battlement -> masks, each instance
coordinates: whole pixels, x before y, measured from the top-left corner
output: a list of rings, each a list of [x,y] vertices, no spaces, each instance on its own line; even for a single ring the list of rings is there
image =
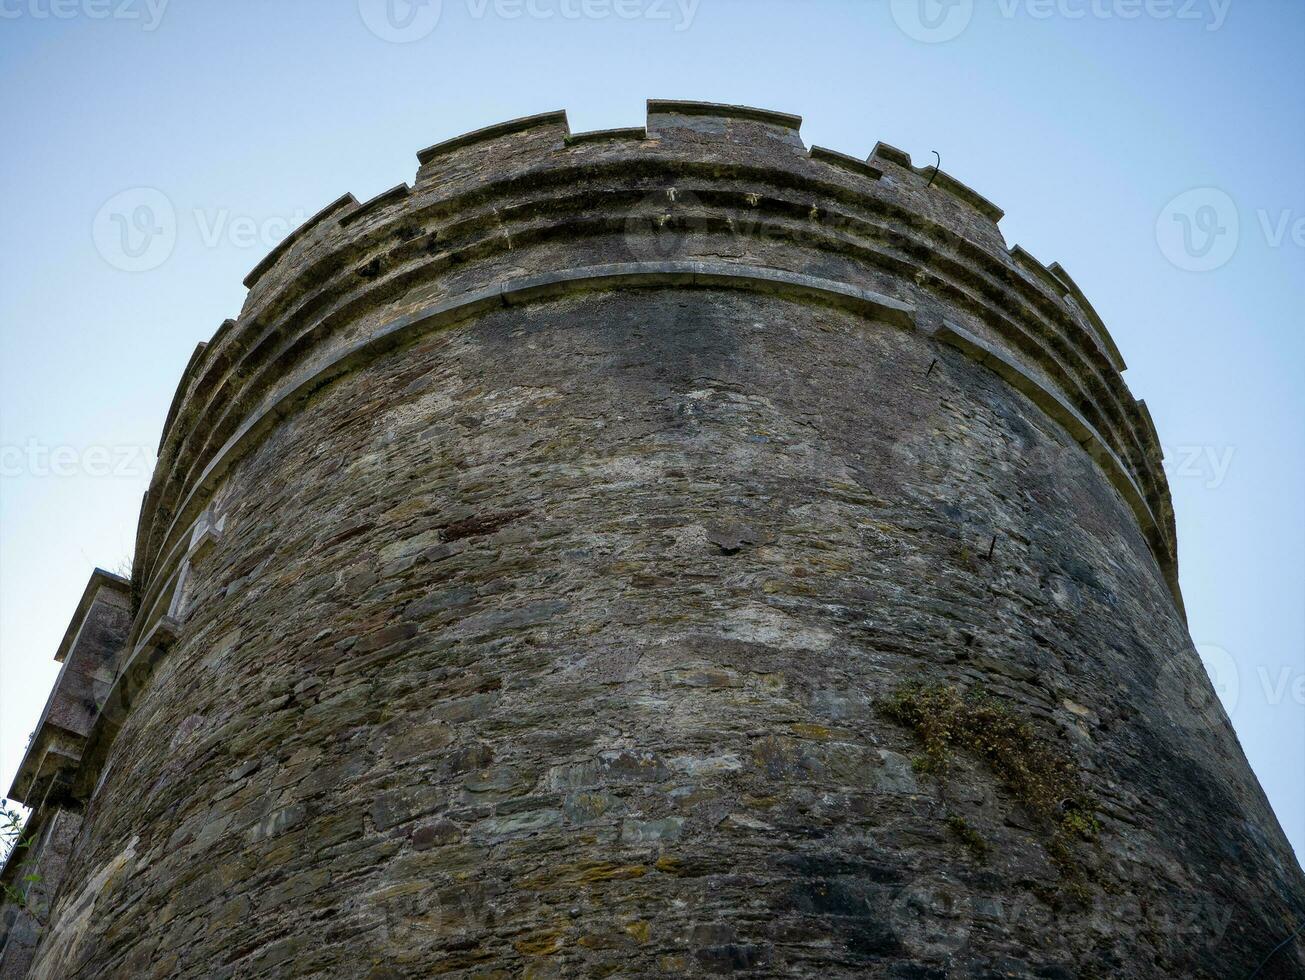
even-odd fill
[[[794,131],[801,130],[802,116],[745,106],[692,101],[649,99],[647,105],[649,128],[666,124],[662,117],[709,117],[724,120],[744,121],[764,124]]]
[[[159,466],[143,507],[138,554],[143,615],[132,634],[136,641],[165,610],[194,525],[233,466],[317,389],[398,340],[400,324],[447,322],[499,303],[542,300],[561,292],[684,283],[700,288],[765,288],[801,301],[826,301],[843,287],[910,311],[913,327],[929,334],[951,325],[939,338],[981,360],[1027,379],[1021,390],[1051,393],[1040,403],[1079,440],[1086,425],[1097,455],[1132,508],[1179,605],[1172,512],[1153,430],[1121,377],[1123,362],[1096,314],[1058,265],[1044,266],[1019,246],[1007,247],[997,226],[1002,210],[955,178],[881,142],[865,160],[802,142],[796,114],[708,103],[650,100],[644,127],[572,134],[564,111],[527,116],[440,142],[418,153],[419,175],[361,204],[351,195],[339,197],[278,245],[246,278],[250,292],[240,316],[191,359],[162,439]],[[516,280],[553,276],[547,287],[522,291],[504,284],[508,266]],[[714,263],[712,276],[683,274],[694,263]],[[619,266],[621,276],[598,273]]]
[[[643,127],[628,127],[626,128],[616,128],[592,131],[568,135],[565,139],[566,146],[573,146],[594,143],[602,143],[617,140],[635,140],[640,141],[648,139],[647,129]]]
[[[418,151],[417,158],[420,165],[424,166],[439,157],[463,149],[536,129],[550,130],[559,128],[569,134],[569,127],[565,110],[560,110],[520,118],[493,125],[452,138]]]

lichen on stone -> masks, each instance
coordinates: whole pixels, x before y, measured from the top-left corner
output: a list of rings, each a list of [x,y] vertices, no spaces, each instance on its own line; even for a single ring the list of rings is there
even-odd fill
[[[911,682],[898,687],[882,705],[889,718],[914,731],[923,743],[923,752],[912,761],[915,769],[945,782],[953,753],[960,749],[981,760],[998,778],[1002,786],[1047,833],[1047,851],[1061,875],[1068,895],[1085,896],[1085,870],[1075,851],[1075,844],[1096,841],[1100,829],[1092,800],[1071,757],[1051,744],[1045,736],[982,688],[964,690],[941,683]],[[988,847],[962,817],[952,815],[947,821],[973,854],[975,838]]]
[[[947,819],[947,826],[976,861],[982,862],[986,861],[990,848],[989,844],[978,831],[974,829],[964,817],[957,814],[950,814]]]

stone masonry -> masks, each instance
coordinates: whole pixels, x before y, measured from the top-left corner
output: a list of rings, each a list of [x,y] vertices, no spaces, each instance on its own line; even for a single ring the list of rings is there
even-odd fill
[[[1179,595],[1172,509],[1151,416],[1122,381],[1123,358],[1069,274],[1003,241],[997,207],[949,176],[880,143],[866,161],[802,143],[797,117],[747,108],[652,101],[644,128],[572,135],[561,112],[505,123],[423,150],[416,179],[362,204],[345,195],[290,236],[249,275],[246,306],[191,357],[164,426],[158,466],[142,507],[132,582],[96,573],[59,654],[66,664],[10,795],[32,806],[36,846],[4,870],[6,883],[34,866],[43,876],[33,909],[6,909],[0,977],[540,977],[673,975],[1070,978],[1247,977],[1305,977],[1305,945],[1287,939],[1305,917],[1305,880],[1193,652]]]

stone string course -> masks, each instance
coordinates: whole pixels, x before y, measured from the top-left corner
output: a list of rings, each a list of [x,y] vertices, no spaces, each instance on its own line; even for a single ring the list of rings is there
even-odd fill
[[[1305,913],[1305,881],[1194,654],[1181,609],[1172,508],[1153,422],[1123,381],[1124,358],[1070,275],[1003,241],[999,208],[955,179],[880,143],[866,161],[801,142],[797,116],[739,107],[652,101],[646,127],[572,135],[561,112],[511,121],[422,150],[416,179],[363,203],[344,195],[287,238],[250,273],[245,307],[190,358],[164,426],[158,465],[142,507],[132,582],[96,573],[60,652],[66,664],[10,795],[32,806],[36,847],[4,868],[7,883],[38,867],[48,921],[6,908],[0,977],[527,976],[1227,977],[1248,975]],[[1075,773],[1093,810],[1068,859],[1035,811],[975,752],[959,751],[940,776],[919,770],[920,741],[883,707],[909,681],[987,692]],[[1289,942],[1261,976],[1305,976],[1305,949]]]

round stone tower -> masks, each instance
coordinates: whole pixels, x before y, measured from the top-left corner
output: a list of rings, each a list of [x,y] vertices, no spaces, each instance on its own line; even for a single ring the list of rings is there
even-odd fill
[[[1305,914],[1303,877],[1191,647],[1178,588],[1173,517],[1155,430],[1105,326],[1067,273],[1003,242],[997,207],[948,175],[881,143],[866,161],[802,144],[797,117],[745,108],[653,101],[646,127],[571,135],[561,112],[498,125],[421,151],[418,177],[362,204],[345,195],[290,236],[249,275],[246,306],[191,358],[165,425],[158,466],[142,509],[133,582],[102,580],[95,595],[126,595],[117,642],[101,650],[82,721],[36,738],[15,788],[41,827],[72,826],[63,869],[31,955],[31,976],[525,976],[1244,977],[1302,976],[1305,952],[1287,939]],[[79,629],[63,654],[89,665]]]

